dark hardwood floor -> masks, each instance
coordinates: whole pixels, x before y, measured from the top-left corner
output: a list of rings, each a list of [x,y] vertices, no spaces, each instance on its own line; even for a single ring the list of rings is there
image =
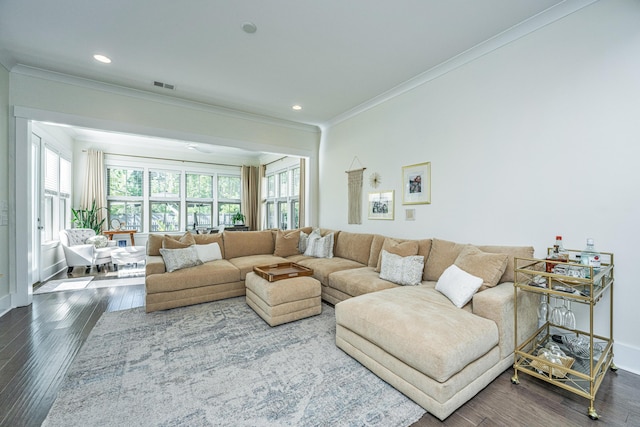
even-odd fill
[[[144,290],[142,285],[59,292],[35,295],[31,306],[15,309],[0,318],[0,426],[39,426],[46,417],[68,368],[97,321],[104,312],[133,308],[144,305]],[[426,413],[414,426],[419,427],[438,425],[462,427],[471,426],[640,426],[640,376],[622,370],[607,373],[597,396],[595,407],[602,419],[591,421],[587,416],[588,401],[533,378],[521,374],[519,385],[511,385],[512,369],[508,369],[492,383],[443,422]],[[95,279],[108,279],[103,276]]]

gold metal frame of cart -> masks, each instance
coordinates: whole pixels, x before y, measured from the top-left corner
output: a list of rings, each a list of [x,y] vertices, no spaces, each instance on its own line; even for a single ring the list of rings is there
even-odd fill
[[[601,253],[604,262],[599,272],[578,263],[528,258],[515,258],[514,263],[515,272],[514,285],[514,330],[516,347],[514,353],[514,374],[510,381],[515,384],[519,383],[518,372],[522,372],[555,385],[590,400],[588,415],[593,420],[600,418],[594,407],[595,396],[608,369],[618,370],[613,361],[613,286],[614,282],[613,271],[613,253]],[[589,305],[589,331],[571,330],[547,321],[532,335],[520,344],[518,340],[518,291],[531,292],[546,296],[548,302],[551,297],[570,300]],[[550,327],[589,337],[589,371],[587,372],[552,363],[533,354],[539,343],[547,341],[551,336]],[[607,292],[609,292],[609,337],[594,335],[594,307]],[[589,269],[589,278],[579,278],[546,272],[545,264],[550,263]],[[570,294],[554,289],[555,284],[576,290],[588,291],[588,295],[578,294]],[[594,343],[602,345],[603,349],[597,361],[594,363]],[[532,278],[537,276],[545,278],[544,286],[536,285]],[[575,258],[579,251],[569,249],[570,259]],[[532,362],[538,366],[542,364],[547,366],[546,370],[536,369]],[[556,372],[564,375],[554,376]]]

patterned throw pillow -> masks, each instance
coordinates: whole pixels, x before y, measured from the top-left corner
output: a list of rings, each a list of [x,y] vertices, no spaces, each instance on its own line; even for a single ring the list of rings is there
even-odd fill
[[[306,249],[303,255],[319,258],[333,258],[334,236],[333,232],[326,235],[324,237],[320,237],[320,232],[315,230],[309,235]]]
[[[163,258],[167,272],[173,272],[177,270],[195,266],[203,264],[198,257],[198,254],[194,244],[190,247],[178,249],[168,249],[162,248],[159,250]]]
[[[106,236],[100,235],[96,235],[86,239],[85,242],[87,244],[92,244],[97,248],[103,248],[108,246],[108,240]]]
[[[379,276],[382,279],[387,280],[400,285],[418,285],[421,283],[424,264],[424,256],[420,256],[416,255],[403,257],[389,252],[385,250],[382,250],[381,270]]]

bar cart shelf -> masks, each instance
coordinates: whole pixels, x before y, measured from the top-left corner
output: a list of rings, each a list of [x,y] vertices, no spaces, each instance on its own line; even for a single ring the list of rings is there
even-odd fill
[[[515,258],[514,300],[515,304],[515,331],[514,374],[511,380],[514,385],[519,383],[518,373],[522,373],[538,378],[589,400],[588,416],[594,420],[600,418],[594,407],[595,396],[608,370],[618,370],[613,361],[613,311],[614,257],[612,253],[601,253],[601,269],[596,269],[579,264],[580,251],[568,250],[569,260],[546,260],[531,258]],[[539,294],[542,301],[550,302],[551,298],[565,302],[589,305],[589,326],[583,330],[569,327],[551,318],[543,320],[541,326],[532,335],[525,337],[518,337],[518,319],[517,292],[530,292]],[[609,323],[608,336],[594,333],[594,311],[598,303],[608,294]],[[539,350],[554,341],[567,356],[552,361],[543,355],[538,355]],[[600,304],[597,309],[603,309],[607,307]]]

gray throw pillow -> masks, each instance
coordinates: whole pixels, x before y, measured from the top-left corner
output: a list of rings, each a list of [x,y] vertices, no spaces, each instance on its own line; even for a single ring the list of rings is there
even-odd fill
[[[198,258],[198,254],[194,244],[186,248],[174,249],[165,249],[163,248],[159,249],[164,261],[167,272],[172,272],[177,270],[195,266],[202,264],[202,261]]]

